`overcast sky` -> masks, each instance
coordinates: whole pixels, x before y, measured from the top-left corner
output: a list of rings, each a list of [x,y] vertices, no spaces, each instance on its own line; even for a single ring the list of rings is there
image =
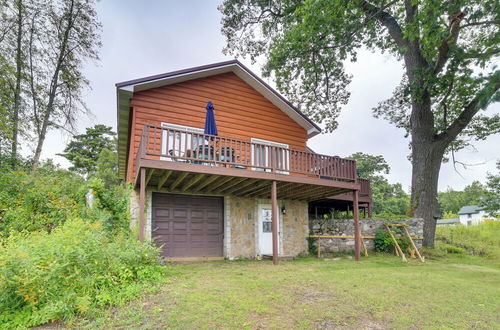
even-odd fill
[[[78,132],[84,132],[85,128],[100,123],[116,127],[116,96],[115,83],[127,80],[230,59],[221,53],[226,41],[220,31],[220,13],[216,10],[220,1],[209,0],[189,1],[162,1],[106,0],[98,3],[98,14],[103,26],[101,57],[100,63],[89,63],[84,71],[93,89],[85,93],[85,100],[92,112],[92,116],[81,118]],[[389,97],[401,78],[402,66],[388,56],[363,51],[356,62],[348,65],[349,71],[353,76],[350,101],[339,118],[339,127],[333,134],[322,134],[311,139],[307,145],[317,152],[332,155],[347,156],[357,151],[377,155],[383,155],[391,167],[390,182],[401,182],[407,191],[411,181],[411,163],[407,160],[409,140],[404,138],[404,132],[382,119],[374,119],[370,110],[380,101]],[[457,190],[476,180],[484,182],[487,171],[494,171],[496,160],[500,158],[500,134],[474,145],[476,150],[461,151],[458,155],[459,160],[471,164],[481,164],[467,169],[460,168],[460,174],[455,172],[451,164],[444,164],[441,171],[439,189],[444,190],[450,186]],[[52,158],[63,166],[69,165],[64,158],[56,155],[64,149],[69,137],[59,132],[51,132],[46,141],[42,158]],[[260,68],[243,59],[238,59],[260,75]],[[500,111],[500,104],[495,104],[486,111],[491,113]]]

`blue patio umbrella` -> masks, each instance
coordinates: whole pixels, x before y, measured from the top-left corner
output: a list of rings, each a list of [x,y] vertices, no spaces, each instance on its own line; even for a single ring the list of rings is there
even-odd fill
[[[214,135],[218,135],[217,127],[214,114],[214,107],[211,101],[210,100],[207,104],[206,109],[206,116],[204,132],[205,134]]]

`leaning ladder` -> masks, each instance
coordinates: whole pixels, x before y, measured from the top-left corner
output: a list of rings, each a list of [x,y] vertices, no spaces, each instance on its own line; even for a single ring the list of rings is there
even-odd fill
[[[391,229],[393,227],[401,227],[403,228],[405,233],[409,239],[413,247],[413,249],[409,249],[411,257],[416,258],[415,255],[416,253],[421,262],[425,262],[425,258],[421,255],[408,230],[408,225],[406,224],[385,224],[385,226],[393,241],[395,246],[396,255],[401,256],[403,262],[407,262],[408,261],[404,253],[398,243],[394,234]]]

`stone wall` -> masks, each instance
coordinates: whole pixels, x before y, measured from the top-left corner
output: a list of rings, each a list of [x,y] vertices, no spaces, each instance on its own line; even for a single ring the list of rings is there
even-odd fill
[[[251,198],[246,198],[229,196],[225,198],[227,203],[226,212],[226,233],[228,233],[226,241],[226,257],[231,258],[251,258],[256,256],[256,224],[255,199]]]
[[[283,235],[282,240],[283,244],[282,255],[287,256],[295,256],[308,253],[308,246],[307,239],[309,230],[308,227],[308,206],[307,202],[297,201],[286,200],[281,201],[281,205],[285,207],[286,213],[282,215],[282,221]]]
[[[353,219],[309,219],[309,226],[311,235],[329,235],[354,236],[354,223]],[[403,223],[409,225],[408,229],[412,237],[423,237],[423,219],[415,218],[407,218],[405,219],[360,219],[361,232],[363,236],[375,236],[376,229],[385,229],[384,223]],[[334,238],[330,239],[326,238],[321,238],[321,250],[325,252],[341,252],[354,250],[354,239],[348,238]],[[374,239],[364,239],[367,249],[374,249]],[[421,245],[421,240],[414,240],[419,248]]]

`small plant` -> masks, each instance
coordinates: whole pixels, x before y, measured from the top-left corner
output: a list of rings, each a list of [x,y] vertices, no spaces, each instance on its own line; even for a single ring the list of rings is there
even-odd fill
[[[395,247],[394,242],[391,236],[387,230],[383,229],[379,229],[376,231],[375,240],[374,238],[375,251],[380,252],[391,252],[395,251]],[[392,231],[395,237],[398,244],[403,251],[406,252],[408,248],[411,244],[408,237],[401,235],[401,230],[397,228],[393,228]]]
[[[308,242],[308,250],[311,256],[312,255],[317,255],[317,247],[316,243],[318,239],[319,238],[309,237],[307,238]]]

